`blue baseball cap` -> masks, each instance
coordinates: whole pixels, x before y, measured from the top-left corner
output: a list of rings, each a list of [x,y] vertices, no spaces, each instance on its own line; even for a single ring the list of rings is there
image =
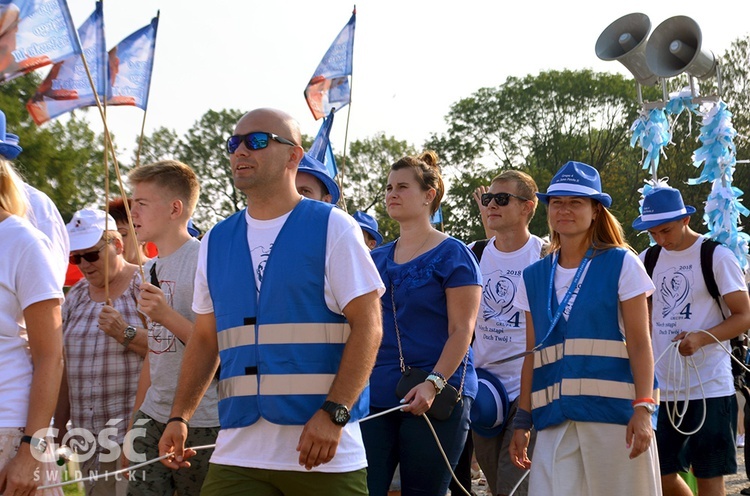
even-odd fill
[[[340,197],[340,190],[337,184],[328,174],[327,168],[324,164],[307,153],[305,153],[298,167],[298,173],[302,172],[310,174],[322,182],[327,190],[327,193],[331,195],[331,204],[337,204]]]
[[[375,240],[378,247],[383,241],[383,237],[378,231],[378,224],[375,218],[364,212],[360,211],[356,211],[353,215],[353,217],[359,224],[362,229],[370,234]]]

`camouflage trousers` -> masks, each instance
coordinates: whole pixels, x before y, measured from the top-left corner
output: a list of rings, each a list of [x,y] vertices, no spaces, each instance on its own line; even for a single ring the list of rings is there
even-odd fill
[[[191,467],[177,470],[173,470],[167,467],[160,462],[153,463],[131,472],[128,484],[127,496],[173,496],[174,492],[179,496],[199,496],[209,465],[209,461],[214,449],[199,450],[196,455],[190,459]],[[147,460],[159,457],[158,444],[166,425],[156,421],[139,410],[135,416],[135,421],[146,419],[150,421],[144,426],[146,431],[145,436],[138,436],[133,441],[134,452],[144,454]],[[215,444],[219,429],[218,427],[189,427],[186,447]]]

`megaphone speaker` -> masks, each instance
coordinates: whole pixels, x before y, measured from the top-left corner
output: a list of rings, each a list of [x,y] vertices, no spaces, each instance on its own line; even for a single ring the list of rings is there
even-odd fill
[[[651,26],[648,16],[641,13],[631,13],[620,18],[609,25],[601,34],[596,42],[595,49],[597,56],[603,60],[616,60],[623,64],[633,75],[641,85],[654,85],[659,80],[646,63],[645,54],[648,36]]]
[[[699,26],[694,20],[686,16],[675,16],[664,21],[654,30],[646,46],[646,61],[651,71],[659,77],[672,77],[686,72],[692,76],[702,79],[713,76],[716,72],[716,59],[712,51],[702,50],[702,34]]]

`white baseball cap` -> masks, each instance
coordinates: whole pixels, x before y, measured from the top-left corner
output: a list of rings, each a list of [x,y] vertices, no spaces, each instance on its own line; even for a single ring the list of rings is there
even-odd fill
[[[66,226],[70,242],[70,251],[80,250],[92,247],[101,239],[105,229],[105,218],[108,224],[106,227],[110,230],[116,230],[117,226],[113,218],[102,210],[96,209],[86,208],[76,212],[71,220]]]

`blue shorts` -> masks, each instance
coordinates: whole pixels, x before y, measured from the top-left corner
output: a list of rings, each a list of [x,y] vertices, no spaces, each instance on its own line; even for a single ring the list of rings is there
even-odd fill
[[[738,407],[736,396],[732,396],[706,399],[706,416],[704,424],[697,433],[687,436],[677,431],[670,423],[667,407],[674,408],[674,402],[660,404],[656,434],[660,467],[662,476],[679,472],[687,472],[691,466],[696,478],[706,479],[737,473],[736,450],[736,438]],[[682,432],[689,432],[697,428],[703,416],[703,400],[689,400],[686,413],[679,428]],[[677,413],[683,408],[684,402],[679,401],[677,405]]]

